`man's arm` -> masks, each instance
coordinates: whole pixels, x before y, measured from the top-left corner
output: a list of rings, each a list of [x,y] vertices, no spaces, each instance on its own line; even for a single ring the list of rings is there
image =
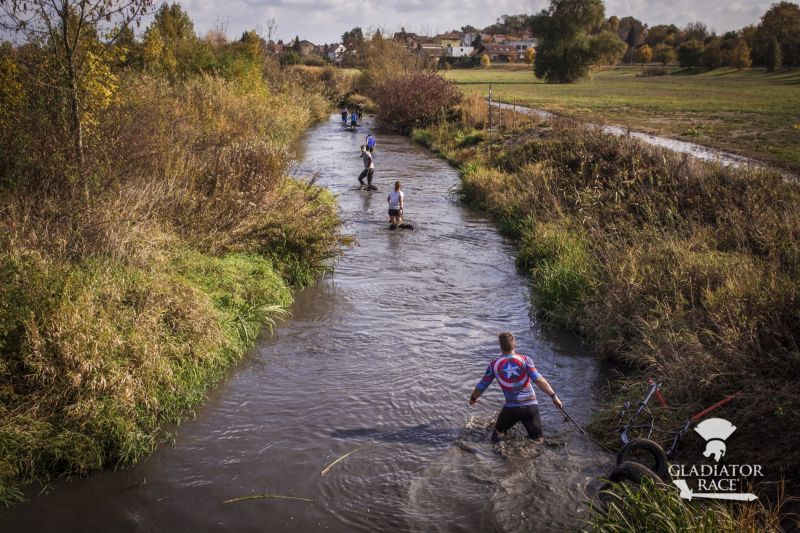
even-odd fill
[[[489,364],[485,373],[482,379],[478,383],[472,393],[469,400],[469,405],[474,405],[477,401],[480,396],[486,389],[490,385],[494,378],[494,374],[491,363]]]
[[[553,389],[548,382],[543,376],[539,375],[535,381],[538,387],[543,391],[550,396],[554,404],[559,407],[562,407],[562,403]]]

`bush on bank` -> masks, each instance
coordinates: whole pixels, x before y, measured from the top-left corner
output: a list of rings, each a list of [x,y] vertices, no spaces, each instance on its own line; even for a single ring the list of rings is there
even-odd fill
[[[136,461],[169,437],[162,425],[185,419],[224,373],[253,344],[262,326],[275,320],[292,301],[291,287],[309,283],[328,266],[339,247],[337,210],[333,196],[318,187],[287,178],[292,160],[292,147],[307,126],[328,114],[332,98],[339,99],[350,84],[321,70],[297,72],[270,71],[264,78],[227,79],[205,74],[173,80],[134,71],[120,71],[113,97],[86,127],[85,170],[92,178],[90,203],[83,202],[60,118],[51,111],[59,97],[18,77],[13,105],[4,100],[0,139],[0,502],[7,505],[21,499],[20,484]]]
[[[376,116],[381,125],[395,129],[407,134],[414,128],[423,127],[442,117],[450,115],[461,100],[461,94],[455,86],[438,74],[423,72],[411,72],[392,76],[382,80],[371,96],[380,103]]]

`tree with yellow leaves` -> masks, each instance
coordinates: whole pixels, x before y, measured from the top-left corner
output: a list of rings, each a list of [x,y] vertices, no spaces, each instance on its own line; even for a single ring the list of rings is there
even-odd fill
[[[529,47],[525,52],[525,62],[530,66],[534,65],[536,55],[536,51],[534,47]]]
[[[86,114],[107,101],[114,89],[116,80],[110,70],[110,63],[119,57],[120,50],[114,43],[152,6],[153,0],[2,0],[0,4],[0,28],[22,38],[26,42],[39,46],[48,53],[49,59],[40,66],[42,71],[38,77],[41,83],[49,87],[55,87],[67,100],[69,127],[73,143],[75,163],[81,179],[84,201],[89,201],[89,179],[84,173],[84,130]]]
[[[644,44],[637,49],[635,55],[635,60],[640,63],[641,63],[643,68],[645,63],[649,63],[653,58],[653,52],[652,48],[648,45]]]
[[[480,60],[481,66],[484,68],[489,68],[491,65],[491,60],[488,54],[484,53],[481,57]]]

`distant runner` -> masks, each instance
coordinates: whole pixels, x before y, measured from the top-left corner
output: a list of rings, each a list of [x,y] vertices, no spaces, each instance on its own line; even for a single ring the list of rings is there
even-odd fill
[[[475,388],[469,400],[469,405],[474,405],[480,396],[496,377],[503,391],[506,401],[498,416],[492,435],[492,441],[496,442],[518,422],[522,422],[530,438],[539,443],[543,442],[542,425],[538,407],[538,402],[531,382],[536,383],[539,388],[551,397],[554,405],[561,407],[562,403],[548,382],[536,369],[530,357],[515,353],[516,343],[512,333],[507,332],[499,334],[499,342],[503,354],[490,362],[484,375]]]
[[[366,148],[370,153],[374,152],[374,148],[376,143],[376,141],[374,137],[371,133],[367,135],[366,140]]]
[[[388,212],[390,220],[390,229],[396,229],[398,225],[402,223],[402,216],[404,204],[404,194],[401,190],[401,183],[396,180],[394,187],[394,191],[390,192],[387,199],[389,206]]]
[[[350,123],[351,129],[355,130],[356,129],[358,117],[356,111],[353,111],[350,117],[351,122]]]
[[[364,165],[364,169],[359,176],[358,179],[361,186],[360,189],[365,191],[364,182],[364,177],[368,179],[368,184],[366,190],[373,189],[372,181],[375,167],[372,154],[366,150],[366,145],[361,145],[361,155]]]
[[[341,114],[342,122],[345,126],[346,125],[348,116],[349,115],[349,111],[347,107],[346,107],[342,110]]]

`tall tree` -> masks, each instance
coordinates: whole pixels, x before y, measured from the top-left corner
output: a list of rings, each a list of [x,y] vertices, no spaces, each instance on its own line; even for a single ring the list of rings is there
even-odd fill
[[[653,58],[653,51],[649,45],[645,44],[637,49],[635,56],[636,61],[642,64],[643,68],[645,63],[649,63]]]
[[[668,44],[672,46],[676,46],[676,38],[680,31],[674,24],[668,25],[657,25],[650,27],[647,31],[644,42],[652,48],[662,43]]]
[[[752,63],[751,56],[751,52],[750,48],[744,40],[740,39],[733,50],[730,57],[730,65],[739,70],[750,67]]]
[[[145,55],[145,63],[151,69],[174,75],[180,65],[188,66],[187,56],[191,54],[197,38],[195,34],[192,20],[178,3],[162,4],[155,14],[153,21],[148,27],[144,34],[145,47],[147,51]]]
[[[87,86],[107,78],[109,58],[116,52],[114,45],[130,25],[139,21],[141,16],[152,6],[152,0],[1,0],[0,4],[0,27],[23,37],[29,43],[43,47],[52,59],[43,67],[49,69],[39,74],[42,83],[55,88],[65,96],[68,103],[69,127],[73,143],[74,155],[81,181],[84,200],[89,201],[89,178],[84,171],[84,114],[87,95],[92,93],[86,90]]]
[[[665,67],[671,63],[675,62],[676,56],[674,49],[669,45],[663,43],[656,46],[653,52],[653,59],[661,64]]]
[[[706,24],[699,21],[695,22],[691,22],[684,28],[683,33],[684,33],[683,37],[685,41],[696,40],[704,44],[710,35]]]
[[[618,35],[610,31],[604,30],[599,33],[590,37],[590,43],[595,56],[596,63],[603,65],[617,65],[626,53],[627,47],[626,43],[619,39]]]
[[[597,58],[597,52],[593,48],[588,32],[604,22],[604,6],[602,0],[551,0],[550,7],[534,17],[533,25],[537,30],[537,34],[540,39],[535,66],[535,75],[550,82],[563,83],[573,82],[587,75],[592,64]]]
[[[627,47],[626,55],[631,63],[635,49],[644,42],[644,36],[646,32],[646,26],[642,21],[630,16],[626,16],[619,20],[617,32],[620,39],[627,43]]]
[[[780,45],[776,37],[771,37],[767,45],[766,60],[766,64],[767,70],[771,72],[781,67],[783,62]]]
[[[695,39],[692,39],[680,45],[677,51],[680,66],[686,68],[693,68],[701,64],[703,49],[703,43]]]
[[[722,41],[718,38],[710,41],[706,44],[703,50],[702,61],[704,66],[710,70],[713,70],[722,67],[725,63],[726,59],[725,54],[722,48]]]
[[[800,6],[791,2],[783,1],[773,5],[762,17],[757,33],[761,48],[767,51],[773,38],[779,43],[783,63],[790,67],[800,62]]]

